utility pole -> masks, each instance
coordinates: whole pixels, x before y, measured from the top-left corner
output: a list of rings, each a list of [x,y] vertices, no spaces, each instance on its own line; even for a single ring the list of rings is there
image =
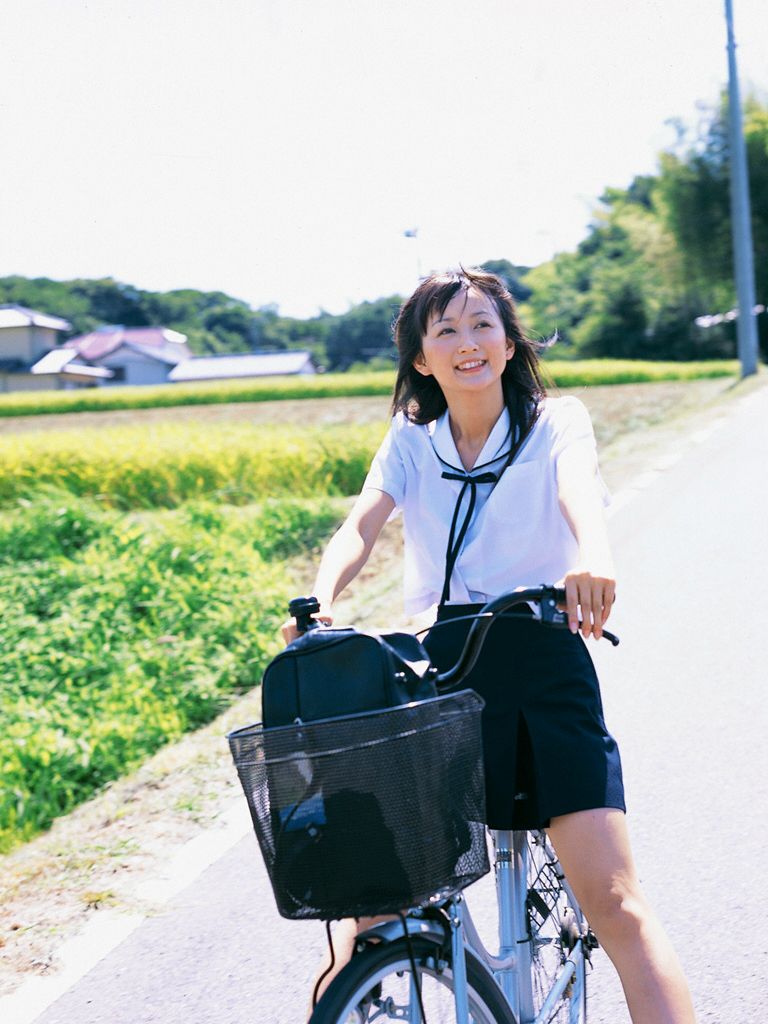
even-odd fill
[[[728,107],[730,167],[731,214],[738,310],[737,331],[738,352],[743,377],[756,373],[758,348],[756,322],[753,310],[755,305],[754,270],[746,148],[743,133],[741,106],[737,73],[733,21],[732,0],[724,0],[727,28],[728,74]]]

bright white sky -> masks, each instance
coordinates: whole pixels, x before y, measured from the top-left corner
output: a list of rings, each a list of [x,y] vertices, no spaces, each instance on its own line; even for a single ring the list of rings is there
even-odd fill
[[[654,171],[658,151],[673,140],[666,118],[696,118],[696,101],[714,101],[727,76],[723,0],[206,0],[25,0],[6,7],[0,49],[0,273],[65,278],[110,276],[153,291],[184,287],[224,291],[257,306],[275,301],[286,315],[311,316],[321,307],[337,313],[356,301],[412,289],[420,270],[501,258],[534,265],[581,240],[595,199],[607,185],[626,186],[636,173]],[[768,93],[768,1],[734,0],[741,78]],[[403,230],[419,226],[418,239],[405,239]]]

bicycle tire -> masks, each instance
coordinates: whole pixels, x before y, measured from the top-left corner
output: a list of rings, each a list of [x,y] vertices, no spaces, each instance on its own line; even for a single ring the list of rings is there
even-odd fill
[[[535,1015],[539,1014],[546,999],[561,971],[566,958],[577,942],[581,942],[586,953],[588,928],[586,921],[565,879],[555,853],[544,832],[531,832],[528,836],[528,854],[526,911],[531,949],[531,964],[533,1004]],[[546,1024],[583,1024],[586,1020],[586,964],[583,956],[574,979],[547,1019]]]
[[[355,955],[334,980],[318,1003],[309,1024],[365,1024],[369,1020],[383,1023],[388,1020],[421,1020],[417,1013],[404,1017],[402,1013],[417,1004],[412,992],[410,980],[412,971],[406,940],[402,938],[392,942],[370,945],[363,951]],[[426,1024],[456,1024],[450,951],[442,951],[425,939],[414,937],[411,942],[414,958],[422,987]],[[471,951],[466,951],[467,982],[471,1024],[518,1024],[517,1019],[494,978]],[[373,994],[373,990],[380,985],[381,991]],[[388,1010],[387,999],[393,1000]]]

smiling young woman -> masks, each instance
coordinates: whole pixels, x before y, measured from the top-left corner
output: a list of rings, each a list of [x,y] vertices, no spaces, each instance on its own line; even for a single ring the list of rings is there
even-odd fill
[[[538,364],[538,346],[524,335],[510,294],[494,274],[463,270],[426,278],[402,307],[394,331],[400,359],[393,403],[394,418],[353,509],[323,554],[314,589],[321,605],[320,619],[331,623],[335,598],[363,567],[385,521],[398,508],[404,518],[405,611],[413,615],[435,606],[438,621],[460,620],[490,600],[517,587],[546,582],[565,586],[570,631],[542,631],[528,617],[500,618],[491,627],[480,660],[465,682],[484,697],[483,728],[488,825],[497,829],[547,829],[577,897],[604,948],[618,969],[634,1024],[691,1024],[695,1017],[685,981],[669,941],[643,895],[632,860],[625,819],[624,791],[618,746],[605,725],[597,676],[583,640],[600,637],[614,601],[615,581],[603,514],[607,493],[599,473],[594,435],[588,412],[578,399],[546,397]],[[437,667],[453,664],[463,643],[468,622],[456,621],[430,633],[425,642]],[[337,972],[352,952],[356,931],[368,922],[343,922],[336,934]],[[297,635],[293,620],[282,628],[287,642]]]

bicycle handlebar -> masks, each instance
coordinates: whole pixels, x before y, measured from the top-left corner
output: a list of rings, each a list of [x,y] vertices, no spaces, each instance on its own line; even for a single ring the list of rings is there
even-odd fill
[[[435,681],[439,689],[455,685],[466,677],[477,662],[487,632],[495,618],[502,613],[519,604],[535,602],[541,607],[541,623],[566,629],[568,624],[566,613],[559,610],[557,606],[565,603],[566,598],[565,589],[545,585],[519,590],[499,597],[487,603],[478,613],[468,635],[459,659],[453,667],[437,675]],[[602,635],[616,647],[619,643],[619,638],[613,634],[604,630]]]
[[[518,590],[501,596],[487,603],[475,616],[463,649],[455,665],[435,677],[435,682],[439,689],[455,685],[466,677],[475,666],[488,630],[495,618],[517,605],[534,602],[541,606],[541,623],[560,628],[568,628],[567,614],[557,608],[566,602],[566,594],[564,588],[542,585],[537,587]],[[303,633],[321,625],[311,617],[319,612],[319,603],[316,597],[300,597],[290,601],[289,612],[295,619],[299,633]],[[618,646],[620,638],[604,629],[602,635],[614,646]]]
[[[543,586],[519,591],[500,596],[483,606],[472,625],[458,660],[453,666],[435,677],[435,682],[438,688],[445,688],[458,683],[470,673],[477,661],[489,628],[497,616],[517,605],[534,601],[541,605],[543,622],[545,606],[549,611],[554,611],[558,600],[565,601],[565,591]]]

